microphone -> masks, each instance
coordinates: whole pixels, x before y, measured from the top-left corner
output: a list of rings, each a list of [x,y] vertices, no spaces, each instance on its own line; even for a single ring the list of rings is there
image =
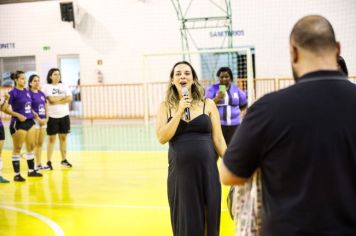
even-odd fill
[[[186,120],[190,120],[190,110],[189,108],[185,108],[184,111],[184,119]],[[182,93],[183,97],[189,97],[189,93],[188,88],[184,87],[182,89]]]

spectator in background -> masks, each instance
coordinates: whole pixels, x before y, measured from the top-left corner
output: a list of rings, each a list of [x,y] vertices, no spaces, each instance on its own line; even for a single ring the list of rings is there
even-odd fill
[[[40,76],[34,74],[29,77],[28,86],[30,90],[30,94],[32,99],[32,103],[33,111],[37,114],[35,117],[35,149],[36,169],[40,170],[45,168],[41,163],[42,146],[44,141],[45,136],[45,132],[47,125],[48,116],[47,111],[48,109],[45,95],[40,89]]]
[[[21,71],[17,71],[11,74],[11,77],[14,81],[15,86],[9,93],[9,97],[8,104],[11,105],[11,110],[5,102],[6,109],[5,111],[12,116],[10,124],[10,132],[12,136],[13,144],[12,161],[15,174],[14,181],[21,182],[26,181],[20,174],[20,153],[23,145],[25,142],[26,152],[27,150],[26,156],[28,167],[28,177],[41,177],[42,175],[35,170],[34,155],[33,153],[35,136],[34,121],[35,116],[32,110],[32,100],[29,91],[25,87],[25,73]]]
[[[290,50],[292,69],[296,84],[280,91],[263,96],[249,108],[241,126],[231,142],[224,156],[221,171],[222,182],[229,185],[242,184],[251,177],[257,168],[261,168],[262,178],[263,215],[262,222],[262,236],[327,235],[356,235],[356,111],[356,88],[338,68],[337,59],[340,52],[340,45],[336,40],[333,28],[327,19],[321,16],[305,16],[296,23],[290,35]]]
[[[233,84],[233,75],[231,69],[228,67],[221,67],[217,72],[216,76],[219,78],[219,82],[212,85],[208,88],[206,94],[206,98],[212,98],[218,108],[220,118],[222,131],[227,145],[229,144],[232,136],[237,128],[241,122],[241,113],[247,106],[247,100],[246,95],[237,85]]]
[[[67,159],[67,135],[70,131],[69,104],[72,100],[72,94],[68,86],[62,84],[61,79],[60,70],[56,68],[53,68],[49,70],[47,77],[47,83],[44,87],[43,91],[48,101],[48,116],[49,116],[47,124],[48,145],[47,148],[47,164],[46,169],[54,170],[51,163],[55,143],[57,134],[59,137],[61,157],[62,159],[61,164],[63,167],[67,167],[71,168],[72,164],[69,163]]]
[[[76,87],[74,88],[72,92],[73,96],[73,100],[72,102],[71,109],[72,115],[81,115],[81,93],[80,82],[80,78],[79,80],[78,78]]]
[[[81,101],[80,86],[80,79],[78,79],[77,82],[77,84],[73,92],[74,101],[78,101],[79,102]]]

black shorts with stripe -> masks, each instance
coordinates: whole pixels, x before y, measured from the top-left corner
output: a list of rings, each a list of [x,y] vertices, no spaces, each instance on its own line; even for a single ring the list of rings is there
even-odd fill
[[[23,130],[27,131],[32,128],[32,127],[35,123],[33,119],[28,119],[23,122],[17,121],[13,121],[11,122],[9,127],[10,131],[11,136],[12,135],[18,130]]]

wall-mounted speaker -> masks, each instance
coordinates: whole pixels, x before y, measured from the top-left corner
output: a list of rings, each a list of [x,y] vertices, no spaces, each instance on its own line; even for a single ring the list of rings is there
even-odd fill
[[[64,21],[70,22],[73,21],[74,23],[74,13],[73,2],[61,2],[60,5],[61,16],[61,20]]]

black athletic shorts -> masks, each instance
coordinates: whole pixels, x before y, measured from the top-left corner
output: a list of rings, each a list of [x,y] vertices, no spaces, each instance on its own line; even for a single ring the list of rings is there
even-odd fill
[[[55,118],[49,117],[47,124],[47,135],[64,134],[70,133],[70,120],[68,114],[67,116],[60,118]]]
[[[17,130],[21,129],[27,131],[32,128],[32,127],[35,123],[33,119],[28,119],[23,122],[17,121],[12,121],[10,124],[10,134],[13,135]]]
[[[4,126],[0,126],[0,141],[5,140],[5,135]]]

